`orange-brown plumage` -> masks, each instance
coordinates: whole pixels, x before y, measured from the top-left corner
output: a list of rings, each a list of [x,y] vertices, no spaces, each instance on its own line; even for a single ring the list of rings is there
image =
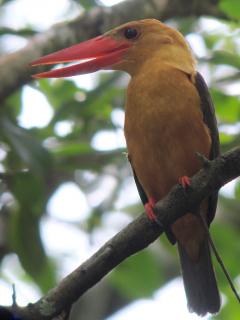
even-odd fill
[[[156,199],[160,199],[168,193],[171,187],[178,182],[178,178],[183,175],[192,175],[201,168],[201,164],[195,154],[197,151],[208,157],[210,151],[211,141],[208,128],[204,123],[200,105],[200,99],[196,89],[187,75],[170,67],[159,67],[155,66],[153,71],[149,69],[142,73],[133,77],[128,87],[126,107],[125,133],[129,155],[133,166],[137,172],[139,172],[138,176],[143,185],[148,196],[152,196]],[[144,76],[146,82],[140,80]]]
[[[214,109],[205,83],[201,76],[196,70],[194,58],[183,36],[177,31],[154,19],[147,19],[128,23],[114,29],[99,37],[33,61],[33,65],[50,64],[57,62],[75,61],[79,59],[85,60],[81,64],[36,75],[38,78],[68,76],[92,72],[104,68],[126,71],[132,76],[128,87],[126,101],[125,134],[130,161],[137,186],[141,197],[150,218],[154,218],[151,208],[154,202],[165,196],[182,176],[184,183],[188,184],[188,179],[201,168],[201,164],[196,155],[197,151],[211,160],[219,154],[219,144]],[[188,213],[176,221],[166,232],[172,241],[177,241],[183,273],[184,284],[190,310],[203,316],[208,312],[215,313],[220,309],[220,299],[212,266],[207,238],[200,218],[192,213]],[[216,207],[217,193],[204,200],[200,207],[199,211],[209,225],[214,216]]]
[[[181,71],[167,66],[158,65],[151,69],[147,68],[134,75],[128,87],[126,109],[125,132],[129,157],[136,174],[147,196],[159,200],[169,192],[173,185],[177,184],[179,177],[184,175],[191,176],[201,168],[201,164],[195,153],[197,152],[209,157],[211,141],[209,130],[204,123],[200,105],[200,98],[189,76]],[[197,222],[200,229],[204,228],[198,223],[198,219],[194,217],[185,216],[172,226],[172,230],[178,240],[184,239],[184,245],[186,249],[192,246],[192,242],[202,242],[202,238],[203,230],[199,233],[191,231]],[[192,258],[196,259],[197,252],[191,252]],[[186,219],[191,220],[193,224],[186,224]],[[190,234],[187,240],[185,234]]]

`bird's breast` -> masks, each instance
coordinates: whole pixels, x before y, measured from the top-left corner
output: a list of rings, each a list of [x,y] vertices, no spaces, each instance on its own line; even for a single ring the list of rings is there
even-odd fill
[[[211,144],[210,136],[207,128],[204,123],[200,105],[200,99],[196,89],[187,76],[183,73],[177,70],[170,69],[152,73],[150,78],[147,74],[142,74],[133,78],[129,85],[127,97],[125,124],[124,128],[128,151],[132,165],[139,180],[148,196],[158,200],[168,193],[171,187],[177,183],[179,177],[185,175],[192,176],[200,167],[200,163],[196,155],[196,151],[208,157]]]

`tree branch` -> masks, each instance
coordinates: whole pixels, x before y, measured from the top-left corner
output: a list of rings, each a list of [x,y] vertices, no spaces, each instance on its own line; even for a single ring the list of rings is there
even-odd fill
[[[169,18],[194,15],[198,16],[207,15],[224,18],[224,14],[218,9],[218,1],[214,0],[194,1],[190,2],[187,0],[129,0],[109,8],[101,7],[96,7],[78,17],[70,22],[57,24],[44,33],[35,36],[31,39],[26,47],[14,53],[4,56],[0,60],[0,79],[1,83],[0,90],[0,103],[17,89],[32,80],[31,75],[32,71],[28,63],[44,54],[58,50],[76,43],[98,35],[111,28],[128,21],[146,18],[155,18],[165,20]],[[34,70],[34,73],[42,71],[46,68],[41,67]]]
[[[161,235],[165,228],[159,226],[169,226],[180,217],[187,212],[195,212],[201,201],[215,191],[220,189],[223,185],[240,175],[240,148],[237,148],[210,162],[191,179],[191,185],[188,189],[184,189],[179,185],[174,186],[168,195],[156,204],[156,209],[159,225],[148,220],[144,213],[141,215],[111,239],[104,245],[90,258],[69,275],[55,288],[51,290],[43,297],[39,301],[24,308],[19,308],[15,309],[16,314],[25,320],[49,320],[66,310],[82,295],[115,267],[128,257],[145,248]]]

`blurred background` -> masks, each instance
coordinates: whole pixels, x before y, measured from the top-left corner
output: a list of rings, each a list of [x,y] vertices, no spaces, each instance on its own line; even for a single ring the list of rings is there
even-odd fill
[[[118,72],[99,72],[95,74],[67,79],[33,81],[23,86],[7,99],[0,113],[0,305],[11,305],[12,283],[16,285],[17,301],[21,306],[38,299],[81,263],[93,254],[99,247],[136,217],[143,209],[138,196],[127,159],[123,132],[124,112],[124,91],[128,82],[128,75]],[[188,313],[176,249],[170,245],[163,235],[147,249],[128,259],[116,268],[75,305],[70,319],[99,320],[142,319],[191,320],[199,317]],[[165,22],[179,29],[189,42],[198,60],[198,69],[203,75],[208,84],[215,104],[219,126],[222,150],[224,152],[238,145],[240,140],[240,22],[240,2],[236,0],[221,0],[218,5],[227,19],[217,19],[212,16],[173,18]],[[66,0],[0,0],[0,58],[25,46],[31,37],[48,29],[55,23],[72,19],[95,6],[111,6],[122,1]],[[212,236],[238,290],[240,290],[240,183],[238,179],[221,189],[216,218],[211,228]],[[214,317],[207,316],[203,319],[239,320],[240,308],[214,258],[215,267],[223,301],[221,313]]]

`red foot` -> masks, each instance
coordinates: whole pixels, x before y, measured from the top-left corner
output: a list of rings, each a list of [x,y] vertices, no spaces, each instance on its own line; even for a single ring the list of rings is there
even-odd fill
[[[190,186],[191,184],[190,178],[187,176],[183,176],[179,178],[179,183],[183,186],[181,187],[186,188]]]
[[[157,219],[157,218],[153,210],[153,206],[154,207],[156,202],[155,201],[153,198],[149,198],[149,200],[144,206],[146,213],[149,219],[149,220],[154,221],[158,220]]]

